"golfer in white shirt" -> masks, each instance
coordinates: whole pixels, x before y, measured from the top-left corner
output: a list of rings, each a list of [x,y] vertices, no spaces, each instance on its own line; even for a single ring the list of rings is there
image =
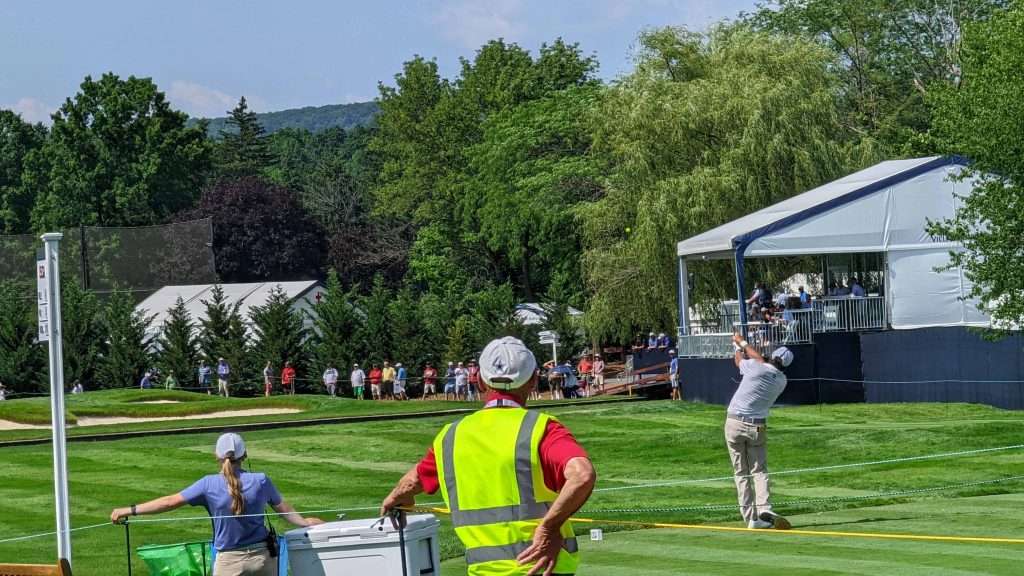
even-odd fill
[[[742,376],[742,380],[729,405],[725,429],[725,437],[733,467],[741,515],[750,528],[765,528],[788,529],[792,527],[785,518],[773,512],[770,501],[770,487],[766,456],[766,427],[769,410],[787,385],[787,379],[782,370],[790,365],[794,355],[787,347],[780,347],[772,352],[770,360],[765,360],[760,353],[738,334],[734,334],[733,339],[736,349],[734,360]]]

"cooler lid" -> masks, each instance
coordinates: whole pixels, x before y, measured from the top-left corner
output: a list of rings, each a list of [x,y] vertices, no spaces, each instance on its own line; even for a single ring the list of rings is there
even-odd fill
[[[311,527],[297,528],[289,531],[284,535],[288,541],[305,540],[311,542],[325,542],[334,540],[384,538],[397,533],[390,519],[369,518],[365,519],[330,522]],[[437,518],[431,514],[407,515],[406,532],[417,531],[440,523]]]

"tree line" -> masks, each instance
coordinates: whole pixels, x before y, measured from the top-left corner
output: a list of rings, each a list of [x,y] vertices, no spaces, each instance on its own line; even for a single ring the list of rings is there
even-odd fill
[[[1019,251],[1005,249],[1021,225],[1020,84],[1021,2],[1005,0],[777,0],[699,32],[671,26],[639,33],[631,71],[609,82],[598,78],[598,60],[558,38],[533,52],[498,38],[461,60],[457,75],[445,79],[434,60],[414,56],[378,93],[376,122],[367,128],[265,132],[243,98],[216,139],[172,108],[151,80],[110,74],[85,81],[54,115],[51,127],[27,124],[9,110],[0,113],[0,231],[10,234],[81,225],[128,226],[211,217],[218,274],[223,282],[325,278],[331,269],[351,300],[386,291],[395,315],[366,313],[365,322],[403,346],[405,333],[421,336],[427,354],[438,359],[458,333],[470,333],[488,306],[534,300],[584,309],[588,340],[625,343],[639,329],[672,332],[675,325],[675,242],[888,157],[964,153],[992,177],[953,222],[935,223],[937,231],[968,246],[959,256],[979,292],[1005,320],[1021,319]],[[697,305],[733,295],[729,263],[710,262],[693,266]],[[801,262],[781,259],[753,262],[746,273],[769,282],[787,277]]]

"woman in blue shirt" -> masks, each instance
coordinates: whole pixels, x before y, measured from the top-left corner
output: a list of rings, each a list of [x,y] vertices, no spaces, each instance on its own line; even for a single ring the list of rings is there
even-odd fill
[[[156,514],[175,509],[187,504],[205,507],[214,521],[214,546],[218,552],[213,572],[214,576],[277,576],[276,562],[271,559],[267,545],[268,532],[262,515],[266,506],[270,506],[291,524],[301,527],[321,524],[322,520],[315,518],[304,518],[285,502],[269,478],[265,474],[242,471],[241,466],[247,455],[244,441],[238,434],[229,433],[221,435],[216,444],[216,455],[221,464],[220,474],[205,476],[181,492],[129,507],[113,509],[110,519],[117,524],[131,515]]]

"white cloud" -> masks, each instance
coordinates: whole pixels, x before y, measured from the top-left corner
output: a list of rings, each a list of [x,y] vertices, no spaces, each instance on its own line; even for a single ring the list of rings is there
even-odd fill
[[[238,98],[216,89],[210,88],[196,83],[178,80],[172,82],[167,94],[168,99],[174,106],[183,110],[193,116],[203,117],[222,116],[237,104]]]
[[[219,117],[224,116],[237,105],[240,97],[228,94],[220,90],[192,82],[178,80],[172,82],[166,93],[169,101],[177,108],[182,110],[195,117]],[[267,103],[261,98],[257,96],[246,95],[247,104],[250,110],[260,112],[267,111]]]
[[[499,37],[512,40],[524,30],[522,18],[522,2],[518,0],[485,1],[475,0],[454,0],[445,3],[435,17],[436,22],[445,36],[467,48],[476,49],[486,42]]]
[[[48,125],[52,122],[50,116],[57,108],[49,106],[42,102],[33,98],[25,97],[20,99],[12,106],[6,107],[21,115],[24,121],[33,123],[40,122]],[[5,106],[0,106],[1,109]]]

